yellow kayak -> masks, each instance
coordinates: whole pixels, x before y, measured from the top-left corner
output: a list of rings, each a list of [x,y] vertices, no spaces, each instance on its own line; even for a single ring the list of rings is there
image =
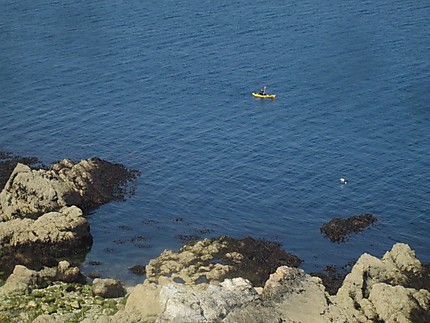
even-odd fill
[[[276,95],[274,94],[264,94],[254,93],[254,92],[251,94],[255,97],[265,99],[265,98],[270,99],[275,99],[276,97]]]

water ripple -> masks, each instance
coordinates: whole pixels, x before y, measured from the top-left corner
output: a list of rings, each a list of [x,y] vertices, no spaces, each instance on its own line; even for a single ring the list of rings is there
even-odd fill
[[[364,2],[343,4],[333,1],[317,5],[311,1],[296,3],[274,2],[269,9],[262,1],[233,3],[222,0],[211,4],[186,1],[172,5],[172,1],[164,0],[149,6],[137,1],[124,3],[48,2],[36,3],[28,1],[4,4],[0,13],[2,44],[0,48],[0,149],[27,155],[35,155],[48,162],[64,158],[80,159],[97,156],[125,164],[143,171],[136,195],[126,203],[105,205],[89,216],[95,243],[88,260],[104,260],[97,269],[108,275],[133,281],[126,268],[138,263],[144,264],[165,248],[177,248],[183,243],[174,237],[183,234],[194,234],[204,227],[210,229],[206,236],[225,234],[239,237],[249,235],[278,241],[305,260],[304,268],[311,270],[335,263],[342,265],[363,252],[382,253],[396,240],[409,243],[425,261],[430,261],[428,249],[430,177],[429,141],[430,46],[428,42],[430,6],[412,1],[381,3]],[[379,225],[342,246],[329,243],[319,233],[319,225],[335,216],[351,216],[370,211],[380,218]],[[264,84],[279,95],[275,101],[256,100],[249,94]],[[143,249],[130,244],[132,236],[148,236],[152,247]],[[340,177],[347,177],[350,183],[342,188],[338,182]],[[125,225],[132,230],[117,230]]]

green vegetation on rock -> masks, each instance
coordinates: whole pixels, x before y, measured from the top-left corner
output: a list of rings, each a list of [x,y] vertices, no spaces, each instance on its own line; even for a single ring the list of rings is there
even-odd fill
[[[5,323],[18,322],[31,322],[40,315],[49,315],[55,318],[61,317],[61,320],[65,322],[79,322],[86,318],[90,319],[96,316],[105,315],[114,315],[118,310],[124,306],[122,299],[104,299],[100,297],[93,297],[91,287],[91,285],[84,285],[73,283],[69,284],[61,282],[56,282],[43,289],[36,289],[27,295],[11,294],[0,295],[0,322]]]

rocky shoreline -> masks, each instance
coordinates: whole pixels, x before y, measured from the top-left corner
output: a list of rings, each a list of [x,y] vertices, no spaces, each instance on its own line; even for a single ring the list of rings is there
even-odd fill
[[[111,163],[95,157],[78,163],[68,160],[63,160],[44,168],[31,168],[27,165],[18,162],[11,172],[0,193],[0,271],[7,277],[12,271],[15,265],[21,264],[33,269],[38,270],[44,266],[50,266],[55,265],[59,257],[68,257],[87,252],[92,246],[92,237],[88,223],[84,215],[85,211],[111,201],[124,199],[134,188],[131,183],[139,174],[135,171],[129,171],[124,166]]]
[[[138,271],[147,273],[143,283],[126,290],[119,281],[111,279],[89,279],[81,274],[78,267],[62,259],[87,252],[93,243],[90,228],[84,214],[88,210],[113,200],[122,200],[134,190],[133,182],[140,173],[127,170],[124,166],[93,158],[76,163],[66,159],[47,167],[31,167],[22,163],[35,164],[38,160],[33,158],[12,158],[7,154],[1,153],[0,158],[7,161],[2,163],[0,171],[2,190],[0,194],[0,273],[5,283],[0,287],[0,322],[271,322],[430,322],[430,284],[429,267],[422,265],[408,245],[398,243],[380,259],[363,253],[346,277],[339,275],[308,274],[298,268],[301,262],[298,257],[282,250],[278,244],[249,237],[239,240],[224,236],[187,243],[177,252],[166,250]],[[345,241],[348,233],[359,232],[378,220],[368,213],[348,219],[335,219],[321,227],[321,232],[335,242]]]
[[[195,273],[185,270],[191,267],[188,256],[201,252],[205,249],[219,246],[220,239],[182,248],[178,253],[167,251],[148,265],[148,278],[142,283],[128,290],[124,289],[119,281],[108,279],[96,279],[90,284],[83,282],[79,269],[62,260],[57,267],[34,271],[18,264],[0,289],[0,322],[7,322],[172,322],[430,322],[430,277],[428,268],[422,265],[408,245],[398,243],[380,259],[364,253],[356,263],[335,295],[327,293],[321,279],[310,275],[298,268],[280,265],[269,277],[262,286],[256,286],[244,277],[224,278],[229,272],[216,265],[211,269],[201,268],[205,275],[211,277],[211,281],[185,281]],[[172,274],[178,267],[183,269],[180,277]]]

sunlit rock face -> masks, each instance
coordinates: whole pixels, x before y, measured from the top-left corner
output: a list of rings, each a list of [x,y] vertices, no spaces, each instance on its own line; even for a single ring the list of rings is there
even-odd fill
[[[304,273],[302,269],[286,266],[279,266],[266,281],[263,288],[256,288],[249,280],[241,278],[218,280],[200,284],[172,279],[159,279],[150,279],[135,287],[129,296],[124,310],[116,314],[109,322],[124,318],[132,318],[136,320],[156,322],[175,321],[175,317],[182,318],[178,321],[219,322],[378,322],[430,322],[430,279],[428,270],[422,265],[408,245],[404,244],[397,244],[380,259],[367,254],[362,255],[353,268],[336,295],[330,296],[326,291],[321,279]],[[170,263],[168,267],[160,268],[159,273],[172,268]],[[171,252],[166,253],[160,257],[169,256],[172,262]],[[206,246],[207,241],[203,240],[200,246]],[[189,266],[196,266],[196,263],[187,262]],[[216,251],[223,247],[217,244]]]
[[[53,266],[57,264],[57,258],[70,256],[87,252],[92,246],[92,238],[89,226],[82,210],[86,210],[114,200],[121,200],[134,189],[130,183],[138,176],[137,172],[127,170],[124,166],[111,163],[97,158],[93,158],[75,163],[69,160],[62,160],[45,169],[34,169],[18,162],[0,194],[0,271],[5,276],[9,275],[18,263],[37,270],[44,266]]]
[[[115,164],[96,158],[83,160],[76,164],[69,160],[63,160],[54,164],[48,169],[32,169],[26,165],[18,163],[0,194],[0,221],[6,221],[15,218],[36,218],[45,213],[58,210],[65,206],[74,205],[84,209],[95,207],[113,200],[122,200],[128,192],[127,184],[138,176],[137,172],[128,170],[120,164]]]

